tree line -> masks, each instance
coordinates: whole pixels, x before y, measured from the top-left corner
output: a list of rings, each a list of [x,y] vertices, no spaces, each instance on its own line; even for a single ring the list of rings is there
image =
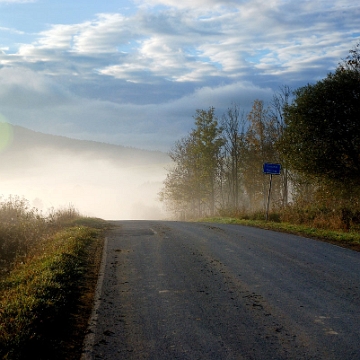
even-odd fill
[[[351,218],[355,216],[355,209],[360,209],[360,65],[360,42],[339,64],[335,71],[322,80],[295,90],[283,85],[267,105],[260,99],[254,100],[251,110],[246,113],[240,105],[234,104],[220,117],[216,117],[214,107],[204,110],[196,110],[194,117],[194,127],[189,134],[175,143],[169,154],[174,165],[169,169],[159,198],[176,217],[184,219],[221,215],[232,215],[261,212],[265,209],[270,176],[262,174],[263,164],[266,162],[282,164],[281,175],[272,178],[271,205],[273,211],[286,212],[290,207],[303,210],[314,206],[321,211],[332,211]]]

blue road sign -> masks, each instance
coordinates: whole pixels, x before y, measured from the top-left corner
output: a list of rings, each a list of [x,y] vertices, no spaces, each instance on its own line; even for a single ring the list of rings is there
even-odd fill
[[[280,175],[281,171],[281,164],[268,163],[264,163],[263,166],[263,173],[267,174],[276,175]]]

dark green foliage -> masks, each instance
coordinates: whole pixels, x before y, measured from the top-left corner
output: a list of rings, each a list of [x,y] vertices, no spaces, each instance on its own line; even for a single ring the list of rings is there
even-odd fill
[[[360,41],[354,48],[349,51],[349,55],[339,64],[339,69],[340,71],[349,70],[357,72],[360,72]]]
[[[293,169],[311,176],[319,177],[332,181],[347,181],[358,182],[360,177],[360,76],[358,72],[347,70],[337,70],[334,74],[330,74],[323,80],[313,85],[308,85],[299,89],[295,93],[296,97],[293,103],[287,107],[285,113],[287,126],[281,144],[281,150]]]

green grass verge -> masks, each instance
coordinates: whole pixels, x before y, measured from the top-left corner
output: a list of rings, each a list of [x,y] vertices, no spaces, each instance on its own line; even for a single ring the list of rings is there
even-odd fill
[[[101,236],[101,230],[84,226],[74,226],[60,231],[42,244],[42,248],[38,255],[34,255],[23,264],[19,264],[8,277],[0,281],[0,358],[7,359],[23,359],[27,358],[46,359],[62,359],[62,346],[61,342],[62,336],[61,332],[68,327],[70,319],[69,314],[80,296],[80,289],[89,265],[88,250]],[[104,222],[98,219],[85,219],[86,224],[102,228],[106,226]]]
[[[289,233],[299,235],[316,239],[358,251],[360,251],[360,232],[354,232],[336,231],[303,226],[304,225],[297,225],[288,223],[274,222],[258,220],[246,220],[234,218],[222,217],[217,218],[205,218],[197,221],[228,224],[236,224],[246,226],[251,226],[271,230]]]

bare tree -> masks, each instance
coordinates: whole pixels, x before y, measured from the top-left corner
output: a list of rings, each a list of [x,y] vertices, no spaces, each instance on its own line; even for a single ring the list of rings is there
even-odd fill
[[[272,101],[270,105],[270,111],[273,118],[274,119],[275,137],[273,140],[275,144],[282,137],[286,126],[285,121],[284,111],[286,106],[288,106],[292,95],[292,91],[290,87],[286,85],[281,86],[279,92],[275,93],[273,97]],[[278,152],[278,162],[282,164],[281,181],[282,206],[286,206],[288,204],[289,184],[289,172],[288,167],[284,158],[282,157],[280,152]]]
[[[245,129],[246,119],[244,111],[241,111],[239,106],[234,104],[223,116],[221,122],[223,129],[225,140],[224,148],[225,150],[225,161],[227,169],[226,173],[228,178],[228,183],[230,199],[230,205],[236,213],[238,209],[239,205],[240,177],[241,177],[241,161],[244,156],[245,140]]]

